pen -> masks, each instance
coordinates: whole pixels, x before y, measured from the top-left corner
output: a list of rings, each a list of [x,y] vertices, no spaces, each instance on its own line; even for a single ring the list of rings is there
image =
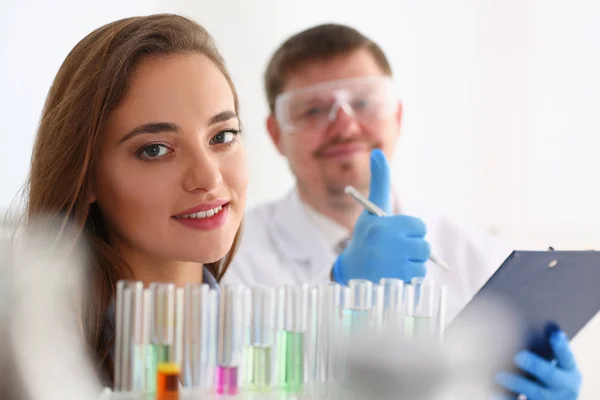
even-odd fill
[[[349,185],[345,187],[345,193],[349,195],[356,201],[359,203],[370,212],[380,217],[387,216],[386,212],[370,201],[366,198],[356,189],[352,186]],[[450,270],[449,266],[439,257],[438,257],[432,253],[429,259],[434,263],[438,265],[447,270]]]

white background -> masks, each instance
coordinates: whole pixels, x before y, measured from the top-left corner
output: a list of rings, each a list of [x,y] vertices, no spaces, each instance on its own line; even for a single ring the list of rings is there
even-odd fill
[[[167,11],[184,14],[197,20],[211,32],[228,63],[240,95],[251,169],[250,206],[283,194],[293,183],[284,160],[276,154],[263,127],[267,109],[262,89],[262,73],[270,55],[286,36],[320,22],[348,22],[379,42],[388,55],[397,76],[405,106],[403,137],[394,164],[395,180],[404,192],[469,222],[507,237],[517,248],[600,249],[600,190],[598,185],[600,140],[600,2],[589,0],[427,0],[371,0],[367,1],[307,0],[290,2],[281,0],[191,0],[187,1],[113,0],[86,2],[71,0],[2,0],[0,11],[0,147],[0,210],[10,206],[27,173],[31,148],[42,105],[52,79],[67,53],[83,36],[100,25],[121,17]],[[573,341],[578,358],[586,375],[583,399],[600,399],[600,360],[600,321],[599,317]]]

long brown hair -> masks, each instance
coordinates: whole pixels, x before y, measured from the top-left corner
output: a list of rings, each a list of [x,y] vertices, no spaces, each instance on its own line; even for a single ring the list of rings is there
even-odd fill
[[[208,32],[192,20],[172,14],[155,15],[122,19],[103,26],[90,33],[73,48],[58,71],[45,103],[33,151],[28,187],[26,216],[30,218],[38,215],[57,216],[80,228],[81,237],[91,249],[93,255],[89,278],[92,288],[82,310],[82,323],[88,344],[98,359],[106,379],[112,379],[112,361],[109,356],[114,338],[105,335],[107,321],[106,313],[115,292],[116,281],[132,277],[130,269],[112,248],[107,238],[105,225],[98,206],[89,204],[90,178],[107,118],[126,94],[131,75],[141,58],[191,52],[204,54],[218,66],[228,81],[234,94],[236,113],[238,109],[238,97],[223,60]],[[217,279],[221,278],[229,264],[237,246],[240,234],[238,229],[233,247],[223,259],[206,266]]]

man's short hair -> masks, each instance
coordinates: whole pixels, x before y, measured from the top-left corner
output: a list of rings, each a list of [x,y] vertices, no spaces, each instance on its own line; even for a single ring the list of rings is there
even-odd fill
[[[379,45],[355,29],[348,26],[337,24],[322,24],[297,33],[288,39],[276,50],[268,64],[264,77],[265,89],[270,111],[274,114],[275,99],[283,90],[288,74],[310,62],[317,61],[327,61],[337,56],[349,54],[362,49],[367,50],[374,58],[376,62],[385,74],[392,75],[391,67],[387,58]]]

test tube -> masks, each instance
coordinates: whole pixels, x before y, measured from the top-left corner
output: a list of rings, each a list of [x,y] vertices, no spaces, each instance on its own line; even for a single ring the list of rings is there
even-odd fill
[[[143,285],[140,281],[120,280],[117,285],[115,320],[115,329],[116,341],[115,346],[114,391],[119,392],[138,392],[144,390],[144,377],[143,370],[144,366],[143,353]]]
[[[242,342],[241,341],[242,350],[242,354],[239,367],[238,368],[238,377],[239,375],[238,384],[242,387],[247,387],[249,383],[248,380],[249,375],[247,368],[249,366],[247,362],[249,355],[251,344],[251,329],[250,331],[252,312],[252,297],[251,290],[247,287],[243,285],[242,291],[244,311],[243,309]]]
[[[151,349],[152,323],[153,309],[152,292],[148,287],[143,292],[143,351],[144,367],[143,371],[144,379],[144,391],[149,394],[155,387],[156,376],[152,366],[155,366],[156,362],[154,358],[154,354]]]
[[[183,344],[184,322],[184,302],[185,288],[176,288],[175,293],[175,324],[174,331],[173,354],[170,360],[174,362],[181,367],[183,360]]]
[[[147,385],[149,389],[149,395],[156,394],[156,382],[158,370],[158,366],[163,363],[173,362],[175,356],[173,352],[175,320],[175,285],[170,283],[152,283],[150,287],[152,298],[153,311],[150,342],[148,348],[150,353],[149,358],[151,363],[148,367],[148,376],[150,380]]]
[[[179,395],[180,367],[177,363],[163,363],[158,366],[157,373],[157,377],[156,400],[179,400]]]
[[[444,333],[446,325],[447,299],[448,291],[448,287],[445,285],[441,285],[439,292],[439,300],[437,312],[436,335],[440,343],[444,343]]]
[[[401,328],[402,316],[403,312],[402,307],[404,292],[404,281],[400,279],[386,278],[380,279],[380,285],[383,290],[383,326],[387,329],[397,329]]]
[[[385,297],[384,287],[380,284],[374,284],[373,287],[373,304],[371,310],[371,321],[370,323],[373,328],[375,333],[381,333],[384,323]]]
[[[412,284],[408,284],[404,286],[404,304],[403,308],[404,312],[404,339],[408,341],[412,340],[414,335],[414,315],[415,293],[415,289]]]
[[[202,353],[202,362],[204,367],[201,373],[201,388],[212,388],[215,381],[215,371],[217,359],[218,329],[219,317],[219,293],[217,289],[209,289],[207,301],[203,302],[203,316],[202,320],[203,326],[203,332],[206,332],[206,339],[203,343],[206,349]]]
[[[305,383],[312,385],[317,382],[317,361],[319,326],[318,291],[316,287],[309,287],[307,295],[307,321],[304,348],[305,346],[305,371],[306,369]]]
[[[337,350],[337,343],[342,332],[342,286],[336,283],[332,283],[320,287],[322,294],[322,302],[320,307],[323,311],[320,321],[320,326],[325,328],[320,337],[322,340],[322,369],[322,374],[324,382],[335,381],[339,378],[340,369],[337,364],[338,359]]]
[[[276,292],[274,287],[253,287],[251,291],[251,314],[250,345],[248,351],[246,360],[247,364],[247,380],[249,389],[253,391],[262,392],[270,390],[272,379],[272,351],[274,343],[275,313],[275,298]]]
[[[344,327],[347,332],[351,332],[358,329],[362,329],[370,324],[370,314],[373,304],[373,284],[371,281],[362,279],[353,279],[348,282],[344,304],[343,316],[344,322]]]
[[[239,378],[238,369],[241,363],[244,335],[243,329],[245,317],[244,316],[244,288],[240,285],[227,285],[222,288],[220,305],[219,322],[219,333],[216,376],[216,390],[218,394],[231,395],[237,395],[239,388]]]
[[[304,370],[305,366],[304,355],[304,339],[307,323],[307,315],[308,285],[303,285],[299,286],[285,286],[285,310],[283,331],[278,332],[281,347],[279,352],[280,358],[280,386],[284,392],[293,393],[302,392],[304,385]]]
[[[412,284],[414,288],[414,323],[413,338],[422,339],[429,339],[433,336],[435,325],[434,313],[435,285],[431,280],[424,278],[412,278]]]
[[[184,311],[183,358],[182,378],[184,387],[202,388],[205,389],[211,386],[211,380],[206,376],[209,372],[211,365],[208,359],[211,351],[211,346],[215,346],[216,342],[212,343],[209,339],[211,331],[216,331],[216,321],[213,321],[212,302],[208,284],[187,284],[184,290]],[[216,318],[216,311],[214,314]]]
[[[280,334],[284,331],[285,321],[285,288],[283,287],[276,288],[275,311],[275,338],[274,336],[275,346],[272,350],[272,374],[271,385],[274,386],[278,385],[283,381],[282,374],[284,370],[285,357],[283,354],[283,343],[284,335]]]

